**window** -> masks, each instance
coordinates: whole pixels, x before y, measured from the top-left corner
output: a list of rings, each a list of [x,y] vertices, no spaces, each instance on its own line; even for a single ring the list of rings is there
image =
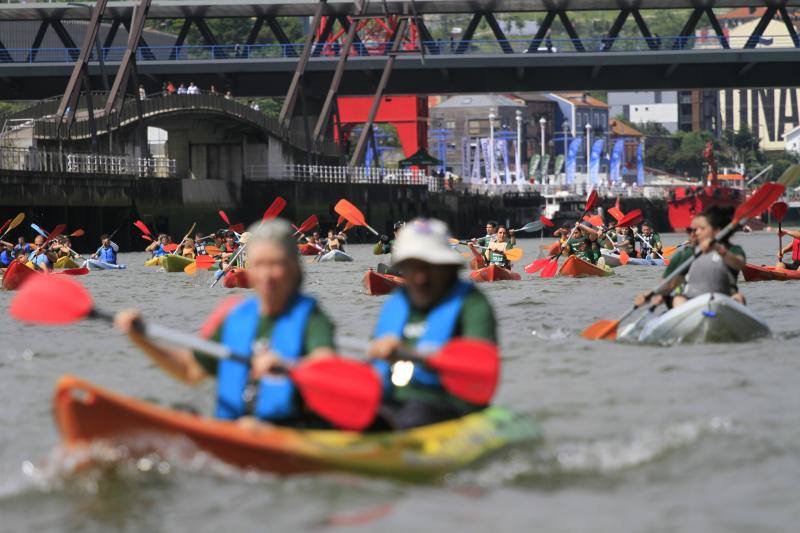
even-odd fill
[[[456,126],[456,122],[453,120],[447,120],[445,124],[445,128],[449,130],[455,130]]]
[[[488,130],[488,120],[469,120],[468,125],[468,135],[473,136],[480,136],[484,131]]]

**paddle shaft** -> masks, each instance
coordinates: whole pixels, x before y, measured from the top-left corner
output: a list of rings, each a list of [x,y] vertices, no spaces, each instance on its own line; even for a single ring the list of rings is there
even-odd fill
[[[659,256],[662,260],[665,259],[663,255],[654,248],[649,245],[644,239],[644,237],[634,230],[633,230],[635,237],[639,238],[640,241],[648,247],[651,251]]]
[[[223,269],[222,274],[213,281],[210,287],[213,288],[226,273],[230,271],[239,255],[243,252],[247,245],[247,243],[239,247],[239,248],[229,261],[227,266]]]
[[[6,229],[0,237],[0,239],[5,238],[6,235],[21,224],[25,218],[23,213],[20,213],[11,221]]]
[[[189,238],[189,237],[194,230],[196,226],[196,223],[193,223],[193,224],[187,233],[180,242],[174,252],[171,253],[176,254],[178,254],[187,238]]]

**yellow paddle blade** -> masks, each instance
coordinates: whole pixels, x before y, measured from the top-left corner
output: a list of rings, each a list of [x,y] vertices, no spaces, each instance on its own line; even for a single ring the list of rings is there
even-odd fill
[[[460,244],[460,241],[457,239],[451,237],[451,238],[448,239],[449,243],[454,245],[459,244]]]
[[[617,331],[620,321],[618,320],[599,320],[581,332],[581,336],[590,340],[611,340],[616,339]]]
[[[184,268],[184,272],[191,276],[193,276],[196,274],[197,266],[196,262],[194,262],[189,264]]]
[[[668,256],[672,255],[678,248],[675,246],[669,246],[671,247],[667,247],[662,250],[662,256],[666,258]]]
[[[524,255],[524,250],[521,248],[514,248],[507,251],[506,250],[505,255],[508,260],[514,262],[519,261]]]
[[[1,236],[3,237],[23,222],[25,218],[25,213],[20,212],[9,224]]]
[[[211,245],[207,245],[205,248],[206,253],[210,256],[214,257],[219,255],[222,253],[220,248],[216,246]]]

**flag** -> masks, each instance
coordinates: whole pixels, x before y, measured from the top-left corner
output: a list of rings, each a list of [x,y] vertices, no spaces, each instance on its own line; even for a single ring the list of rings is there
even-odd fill
[[[624,139],[618,139],[615,143],[612,154],[610,166],[610,174],[609,178],[612,183],[619,181],[622,178],[620,173],[622,160],[624,153]]]
[[[637,183],[640,187],[644,185],[644,143],[640,143],[637,150]]]
[[[528,171],[529,181],[533,182],[538,174],[538,168],[541,161],[541,157],[539,154],[535,154],[531,159],[529,165],[529,173]]]
[[[569,184],[573,183],[575,178],[576,162],[577,156],[580,150],[583,141],[583,137],[574,137],[569,145],[566,160],[566,183]]]
[[[595,141],[592,146],[590,160],[588,182],[590,184],[599,184],[598,174],[600,163],[600,158],[604,145],[604,139],[600,138]]]

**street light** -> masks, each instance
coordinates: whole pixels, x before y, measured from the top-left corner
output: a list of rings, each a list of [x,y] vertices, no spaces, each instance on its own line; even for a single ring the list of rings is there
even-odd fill
[[[94,40],[94,43],[99,62],[100,74],[104,90],[108,93],[109,89],[108,81],[105,74],[103,55],[98,39],[99,35],[99,31]],[[68,2],[67,5],[86,9],[89,11],[89,21],[87,21],[87,33],[89,30],[88,24],[91,20],[91,16],[93,9],[91,6],[73,2]]]
[[[541,142],[541,148],[540,152],[541,154],[542,176],[542,181],[543,183],[547,181],[547,170],[545,167],[545,130],[546,120],[544,116],[542,116],[539,121],[540,128]]]
[[[589,171],[591,148],[591,133],[592,127],[590,123],[585,124],[586,132],[586,165],[587,181],[587,185],[589,185],[589,181],[590,179],[589,175]]]
[[[522,111],[518,110],[515,112],[517,127],[517,137],[515,159],[516,177],[518,183],[523,179],[522,174],[522,121]]]
[[[492,111],[489,115],[490,125],[489,155],[490,157],[490,175],[488,178],[488,183],[493,183],[493,180],[495,172],[495,155],[494,132],[494,121],[496,116]]]

